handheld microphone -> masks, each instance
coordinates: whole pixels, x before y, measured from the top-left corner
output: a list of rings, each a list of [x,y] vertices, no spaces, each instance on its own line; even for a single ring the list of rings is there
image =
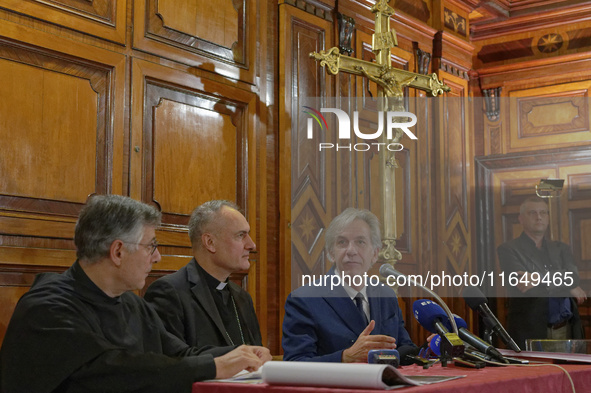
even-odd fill
[[[483,316],[483,319],[488,328],[498,335],[503,342],[509,347],[516,352],[521,352],[520,348],[510,336],[487,305],[487,299],[479,289],[475,287],[465,287],[462,293],[462,295],[466,303],[471,309],[476,310]]]
[[[457,334],[449,332],[445,326],[444,321],[449,321],[448,316],[438,304],[430,300],[425,299],[421,299],[413,302],[413,313],[419,324],[432,333],[436,333],[441,337],[440,348],[440,352],[443,357],[461,357],[464,352],[464,346]]]
[[[484,354],[496,359],[502,363],[509,363],[503,356],[496,348],[473,333],[467,329],[467,323],[460,317],[454,314],[455,321],[458,327],[458,334],[461,340],[473,347]]]
[[[441,354],[441,336],[439,335],[435,335],[431,340],[429,343],[429,348],[433,354],[437,356],[438,358]]]

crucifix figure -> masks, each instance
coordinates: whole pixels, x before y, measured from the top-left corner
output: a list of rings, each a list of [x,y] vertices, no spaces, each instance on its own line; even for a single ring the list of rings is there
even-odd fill
[[[380,111],[405,112],[403,102],[405,86],[425,91],[435,97],[446,92],[450,92],[450,88],[439,80],[436,74],[425,75],[391,67],[391,48],[397,46],[397,39],[395,31],[390,29],[390,16],[394,14],[394,9],[388,5],[389,0],[377,0],[371,10],[375,15],[375,32],[372,37],[372,50],[376,55],[376,62],[370,62],[355,58],[341,55],[337,46],[326,51],[314,52],[310,53],[310,57],[318,61],[331,74],[335,75],[342,72],[363,76],[379,85]],[[381,162],[380,166],[384,182],[382,201],[384,220],[383,246],[380,252],[380,260],[393,264],[402,258],[401,253],[395,249],[396,229],[395,169],[399,166],[392,152],[385,152],[380,155]],[[387,142],[398,142],[402,136],[402,130],[398,129],[393,140]]]

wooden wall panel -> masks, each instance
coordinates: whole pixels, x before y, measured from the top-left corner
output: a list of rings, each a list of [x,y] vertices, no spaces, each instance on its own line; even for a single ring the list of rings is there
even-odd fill
[[[467,81],[444,73],[439,75],[452,90],[441,102],[440,117],[437,123],[437,137],[439,170],[437,176],[439,199],[439,267],[438,271],[443,270],[461,274],[465,272],[470,272],[472,259],[471,220],[471,201],[470,184],[472,177],[469,167],[472,153],[471,139],[468,128],[469,115],[469,107],[467,103]]]
[[[66,27],[121,44],[125,44],[126,22],[126,13],[127,5],[125,0],[4,0],[0,0],[0,6],[12,11]]]
[[[254,1],[224,0],[215,2],[200,0],[185,1],[181,3],[170,0],[143,0],[135,2],[134,13],[134,26],[133,45],[138,49],[219,74],[223,76],[248,82],[253,85],[258,58],[256,40],[259,29],[266,28],[258,23],[257,17],[264,2]]]
[[[235,45],[243,45],[244,39],[243,33],[245,29],[244,22],[245,12],[245,1],[218,1],[214,2],[207,0],[186,0],[181,3],[170,0],[160,0],[157,4],[157,13],[163,20],[163,25],[167,28],[187,34],[218,45],[224,48],[230,49]]]
[[[15,100],[3,100],[0,106],[0,117],[2,121],[0,132],[6,151],[0,158],[0,171],[11,174],[0,181],[0,207],[55,214],[76,212],[90,193],[106,193],[110,188],[110,177],[112,153],[108,146],[112,141],[111,109],[110,101],[112,70],[86,64],[78,59],[67,59],[35,49],[0,41],[0,90],[3,97],[13,97]],[[20,176],[32,180],[23,183]]]
[[[136,121],[132,124],[131,196],[157,206],[163,211],[163,225],[158,235],[164,247],[190,247],[186,226],[192,209],[210,199],[228,199],[236,202],[243,210],[251,226],[252,234],[257,232],[256,187],[248,187],[249,182],[253,184],[257,175],[255,149],[254,94],[207,79],[208,74],[192,75],[173,71],[162,66],[136,59],[133,64],[134,73],[133,86],[134,107],[132,113]]]
[[[509,98],[502,100],[506,103],[503,107],[504,122],[509,128],[505,133],[507,137],[503,151],[505,153],[520,151],[534,150],[542,148],[554,148],[574,146],[582,142],[590,142],[591,138],[590,101],[589,103],[591,81],[584,81],[534,88],[516,89],[506,92]]]
[[[4,264],[57,266],[70,265],[75,259],[72,238],[76,216],[89,193],[121,191],[121,174],[113,172],[113,167],[122,165],[123,127],[123,110],[115,110],[123,93],[123,56],[75,42],[61,42],[51,35],[5,21],[0,26],[0,63],[4,70],[1,75],[2,81],[1,128],[4,149],[0,159],[1,171],[4,175],[0,183],[0,258]]]
[[[97,154],[96,148],[97,130],[99,138],[105,138],[104,117],[100,129],[97,122],[101,111],[99,97],[88,81],[73,75],[65,75],[61,73],[7,60],[0,60],[0,96],[13,98],[0,102],[0,135],[5,153],[0,158],[0,172],[12,175],[3,177],[2,194],[27,198],[55,200],[84,203],[89,194],[96,192]],[[30,182],[19,181],[19,177],[29,178]],[[104,178],[98,186],[104,189]],[[11,137],[20,133],[20,139]],[[100,166],[104,166],[104,154]],[[105,103],[103,94],[101,105]]]
[[[230,117],[231,113],[213,112],[208,108],[172,100],[165,98],[167,91],[149,84],[148,95],[159,102],[146,112],[151,113],[154,120],[152,130],[154,155],[154,183],[153,200],[158,202],[163,211],[178,214],[190,215],[195,206],[211,199],[219,199],[238,200],[237,189],[242,182],[242,178],[237,176],[244,168],[240,160],[241,152],[237,147],[244,137],[238,133]],[[206,182],[208,178],[219,179],[219,182]],[[175,178],[171,177],[169,173],[176,173]]]
[[[299,285],[300,274],[322,274],[327,270],[323,244],[319,239],[330,220],[328,216],[333,209],[332,178],[326,176],[334,172],[334,164],[328,156],[311,147],[328,137],[317,132],[312,140],[306,140],[307,116],[299,110],[304,104],[299,100],[305,97],[321,97],[325,99],[333,94],[332,79],[326,76],[325,70],[308,57],[310,52],[328,49],[332,46],[332,27],[329,22],[287,5],[280,5],[280,33],[283,44],[280,49],[280,97],[282,97],[279,118],[281,133],[284,139],[280,139],[282,161],[281,165],[280,184],[283,215],[281,229],[285,254],[282,257],[281,266],[285,269],[279,305],[284,305],[286,295]]]

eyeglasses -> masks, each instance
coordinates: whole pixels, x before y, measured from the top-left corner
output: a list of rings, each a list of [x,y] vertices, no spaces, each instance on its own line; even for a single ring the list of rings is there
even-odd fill
[[[150,250],[150,255],[153,255],[159,245],[157,241],[155,240],[150,243],[134,243],[126,242],[124,243],[130,244],[141,245],[149,248]]]

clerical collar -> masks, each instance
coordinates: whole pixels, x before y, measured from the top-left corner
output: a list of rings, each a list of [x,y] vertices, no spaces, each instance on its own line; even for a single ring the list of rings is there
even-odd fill
[[[226,287],[227,283],[228,282],[219,282],[219,283],[216,288],[218,290],[222,290]]]
[[[224,290],[227,285],[227,280],[223,282],[221,282],[210,274],[201,266],[196,261],[197,268],[201,271],[210,290]]]

